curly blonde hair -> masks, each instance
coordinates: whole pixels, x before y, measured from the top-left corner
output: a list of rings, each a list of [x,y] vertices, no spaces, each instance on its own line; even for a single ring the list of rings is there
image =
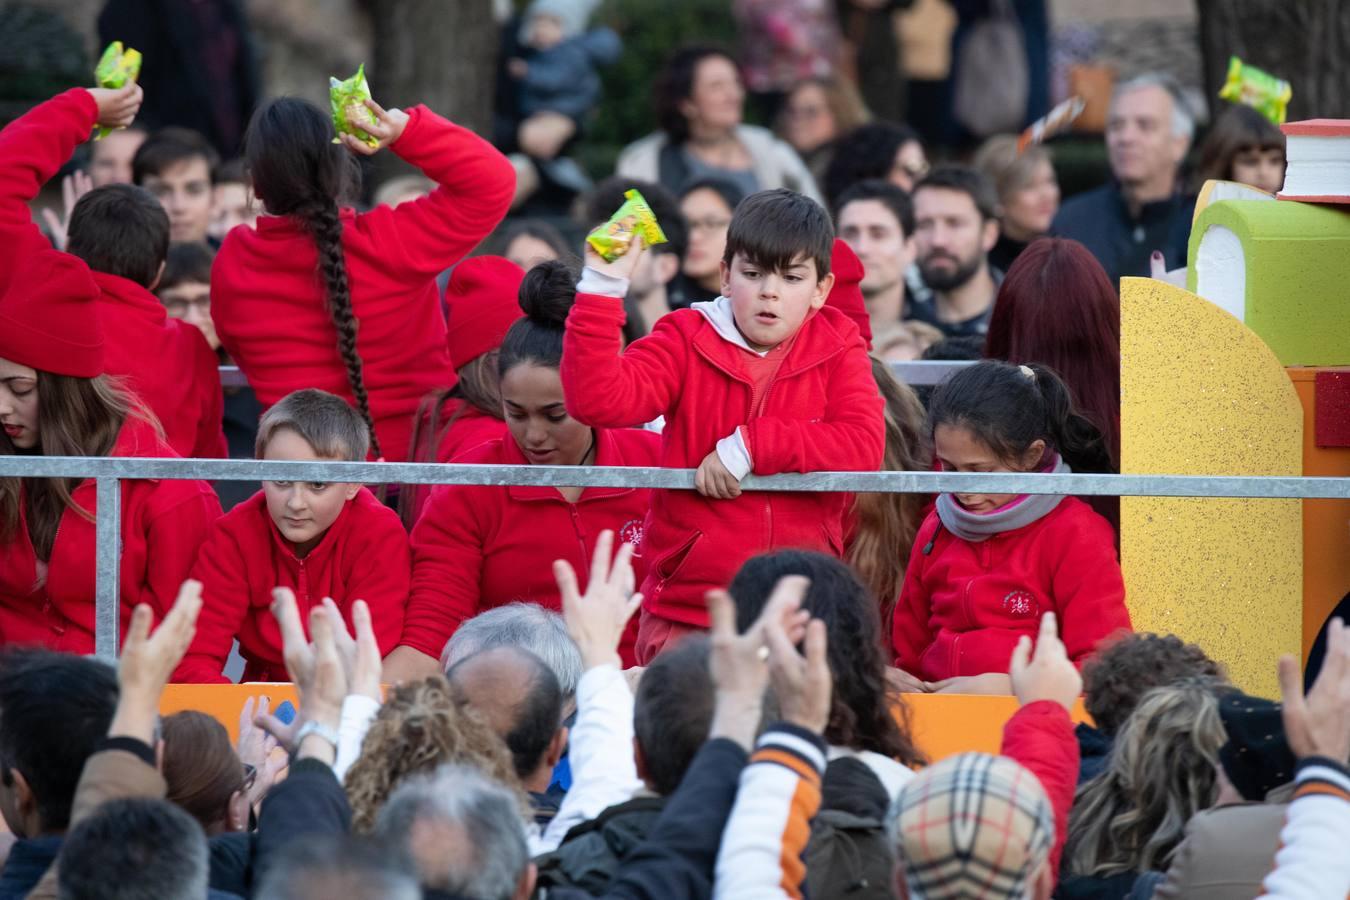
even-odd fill
[[[371,833],[381,809],[396,787],[407,777],[431,771],[448,762],[471,766],[509,788],[519,798],[522,815],[528,815],[529,804],[513,768],[511,753],[502,739],[473,711],[455,701],[445,676],[438,675],[392,688],[363,741],[361,755],[346,774],[345,787],[353,812],[353,830],[359,833]]]

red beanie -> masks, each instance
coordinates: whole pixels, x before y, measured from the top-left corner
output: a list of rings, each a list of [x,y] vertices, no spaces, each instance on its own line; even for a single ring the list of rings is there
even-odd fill
[[[8,290],[0,300],[0,357],[45,372],[76,377],[91,378],[104,373],[104,339],[93,304],[100,292],[86,264],[73,256],[53,250],[44,250],[18,268]]]
[[[526,272],[505,258],[494,256],[480,256],[464,260],[455,267],[447,286],[444,299],[447,317],[447,345],[453,366],[457,369],[486,353],[499,347],[512,324],[523,316],[518,300],[519,288]]]
[[[840,239],[835,239],[832,252],[831,270],[835,276],[835,282],[825,302],[847,315],[857,324],[868,350],[872,350],[872,335],[869,316],[859,285],[865,273],[863,265],[848,244]]]

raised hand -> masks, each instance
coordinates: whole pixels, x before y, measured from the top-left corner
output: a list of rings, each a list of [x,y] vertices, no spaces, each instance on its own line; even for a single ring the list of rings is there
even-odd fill
[[[77,170],[62,179],[63,212],[59,215],[51,209],[43,208],[41,214],[55,247],[60,250],[65,250],[68,242],[68,227],[75,205],[83,195],[93,189],[92,178],[82,170]]]
[[[202,604],[201,583],[190,579],[183,583],[172,608],[152,635],[150,629],[154,614],[148,605],[140,604],[134,609],[124,642],[118,666],[119,700],[109,734],[136,737],[148,744],[153,743],[160,697],[172,674],[184,657],[195,634],[195,626]]]
[[[1076,667],[1069,659],[1064,645],[1058,636],[1056,616],[1052,611],[1043,614],[1033,656],[1030,637],[1024,636],[1020,638],[1011,658],[1010,673],[1013,692],[1017,697],[1021,706],[1040,700],[1051,700],[1070,710],[1082,691],[1082,678]]]
[[[98,107],[96,124],[108,128],[117,128],[129,126],[133,121],[141,106],[144,96],[143,88],[133,82],[119,89],[97,88],[88,89]]]
[[[585,669],[607,664],[620,665],[618,646],[629,621],[642,604],[642,594],[633,592],[634,578],[631,562],[634,547],[625,541],[611,562],[614,533],[608,529],[600,534],[595,547],[587,589],[584,595],[580,592],[575,572],[566,560],[556,560],[553,565],[554,576],[560,590],[563,616],[570,635],[579,648]]]
[[[605,261],[587,241],[584,247],[584,258],[586,266],[603,274],[626,279],[631,279],[634,271],[645,250],[645,244],[640,234],[634,234],[632,241],[626,253],[611,262]]]
[[[769,651],[769,669],[771,682],[784,720],[817,733],[823,733],[829,721],[832,702],[832,677],[827,658],[827,634],[824,622],[814,618],[807,623],[804,641],[804,655],[799,652],[785,630],[783,620],[766,621],[764,631]]]
[[[365,100],[365,104],[375,118],[373,122],[360,126],[361,130],[378,140],[379,146],[373,147],[351,134],[340,134],[341,142],[354,152],[367,156],[374,155],[381,147],[388,146],[397,141],[405,129],[409,120],[408,114],[398,109],[385,110],[373,100]]]
[[[1305,697],[1297,659],[1287,655],[1279,660],[1279,677],[1283,699],[1283,718],[1289,745],[1299,759],[1314,756],[1327,757],[1343,764],[1350,758],[1350,631],[1339,618],[1333,618],[1328,627],[1325,659],[1315,682]]]

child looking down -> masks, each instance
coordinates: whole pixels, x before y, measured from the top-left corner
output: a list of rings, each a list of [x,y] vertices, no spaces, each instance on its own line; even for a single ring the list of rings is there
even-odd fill
[[[642,552],[650,567],[641,589],[645,599],[635,655],[644,665],[669,642],[690,631],[708,628],[705,591],[726,585],[745,559],[772,549],[796,547],[842,556],[846,494],[789,492],[741,493],[740,482],[745,476],[826,470],[876,470],[883,457],[883,405],[858,328],[845,314],[824,304],[835,279],[830,270],[834,230],[824,209],[805,196],[781,189],[754,194],[739,206],[730,225],[722,265],[722,296],[663,317],[651,333],[622,350],[623,297],[643,249],[638,245],[610,264],[591,251],[566,328],[561,372],[568,413],[595,427],[633,426],[665,416],[661,455],[663,467],[697,467],[697,492],[654,491]]]

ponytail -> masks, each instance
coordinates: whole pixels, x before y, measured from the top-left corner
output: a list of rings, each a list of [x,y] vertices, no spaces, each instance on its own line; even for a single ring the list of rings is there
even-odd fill
[[[1054,371],[1042,365],[1018,366],[988,359],[958,371],[937,388],[930,402],[929,417],[930,432],[945,424],[966,428],[1004,460],[1020,460],[1036,440],[1043,440],[1049,448],[1057,452],[1075,472],[1105,473],[1114,471],[1108,447],[1099,428],[1075,410],[1069,389]]]

